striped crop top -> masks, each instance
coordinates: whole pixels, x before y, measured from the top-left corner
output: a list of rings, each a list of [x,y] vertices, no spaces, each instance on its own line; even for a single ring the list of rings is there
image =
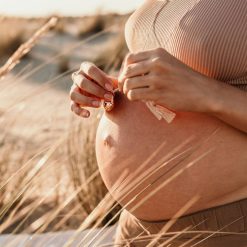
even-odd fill
[[[205,75],[230,84],[243,90],[247,90],[247,0],[147,0],[142,6],[134,12],[127,22],[125,28],[125,36],[127,44],[131,52],[135,52],[153,48],[162,47],[175,57],[195,70]]]

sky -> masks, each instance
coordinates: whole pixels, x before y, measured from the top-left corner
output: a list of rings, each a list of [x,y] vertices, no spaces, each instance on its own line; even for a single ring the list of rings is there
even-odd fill
[[[32,16],[41,16],[53,14],[57,14],[73,16],[79,16],[83,15],[94,14],[99,9],[105,12],[115,12],[126,13],[133,10],[141,4],[145,0],[0,0],[0,15],[25,16],[23,17]]]

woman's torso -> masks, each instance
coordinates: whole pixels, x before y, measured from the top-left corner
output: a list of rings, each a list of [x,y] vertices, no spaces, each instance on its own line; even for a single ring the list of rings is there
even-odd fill
[[[126,24],[125,35],[129,49],[134,52],[161,47],[165,48],[172,55],[195,70],[199,72],[215,79],[237,85],[241,88],[247,90],[247,0],[220,0],[216,1],[212,0],[172,0],[168,1],[160,0],[149,0],[131,16]]]
[[[174,122],[170,124],[156,119],[142,102],[129,102],[123,95],[119,95],[114,110],[103,115],[99,125],[96,141],[96,150],[99,167],[103,178],[107,186],[116,198],[129,209],[134,207],[141,203],[133,212],[139,218],[149,220],[158,220],[170,218],[190,200],[199,194],[200,198],[185,214],[207,208],[223,204],[247,197],[247,191],[245,175],[247,171],[247,135],[210,116],[193,113],[178,113]],[[247,64],[246,54],[247,42],[240,42],[240,38],[246,40],[246,34],[242,32],[247,26],[247,1],[239,0],[234,1],[226,0],[213,1],[209,0],[202,0],[193,6],[191,1],[175,0],[160,11],[165,1],[148,1],[130,18],[126,27],[126,40],[132,52],[163,46],[169,52],[194,69],[208,76],[235,84],[244,89]],[[124,192],[124,198],[120,198],[121,193],[119,189],[114,189],[114,184],[127,173],[127,184],[120,190]],[[142,181],[137,187],[133,188],[134,183],[138,180]],[[139,194],[132,203],[130,199]],[[159,160],[164,160],[160,164],[156,164]],[[246,23],[239,23],[240,19]],[[213,23],[217,26],[217,32]],[[206,35],[210,33],[212,38]],[[188,149],[194,147],[193,151]],[[142,202],[143,197],[147,199]]]

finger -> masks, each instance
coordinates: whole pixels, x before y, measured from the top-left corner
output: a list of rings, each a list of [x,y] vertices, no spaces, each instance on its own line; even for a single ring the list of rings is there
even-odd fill
[[[147,51],[146,51],[135,53],[131,53],[127,55],[126,60],[126,64],[130,64],[140,62],[145,60],[150,59],[151,53],[151,51],[149,50]]]
[[[148,74],[150,72],[152,65],[150,60],[148,61],[146,61],[138,63],[127,65],[127,66],[124,70],[119,78],[119,84],[122,89],[123,92],[125,82],[124,83],[127,78],[131,78],[137,76]]]
[[[77,115],[81,117],[88,118],[90,116],[90,112],[87,110],[82,108],[77,104],[75,102],[71,102],[71,111],[75,113]]]
[[[124,83],[123,90],[124,94],[125,94],[129,93],[127,92],[133,89],[140,88],[145,88],[149,87],[151,83],[148,79],[147,76],[140,76],[131,78],[125,80]]]
[[[72,101],[81,106],[87,106],[91,107],[98,108],[101,106],[101,101],[95,98],[89,97],[77,92],[75,90],[73,91],[72,92],[70,96]]]
[[[119,76],[118,84],[118,88],[120,92],[123,92],[124,80],[120,77]]]
[[[121,67],[119,71],[119,74],[121,74],[124,68],[127,64],[127,60],[128,56],[130,53],[129,54],[125,56],[121,65]]]
[[[70,96],[72,92],[78,92],[79,94],[80,90],[79,87],[74,83],[71,87],[70,92]]]
[[[109,92],[104,89],[100,86],[93,82],[89,80],[84,76],[82,74],[78,74],[73,77],[73,79],[74,83],[82,90],[86,92],[99,98],[105,98],[105,96],[108,92],[109,95]]]
[[[128,65],[124,70],[122,74],[122,75],[121,79],[124,80],[127,78],[129,78],[142,75],[147,74],[151,71],[152,67],[153,67],[151,59],[147,61],[141,62]]]
[[[122,73],[124,69],[125,66],[126,68],[127,64],[126,62],[127,60],[128,55],[127,57],[126,55],[123,61],[119,72],[118,81],[118,88],[120,92],[123,92],[123,83],[121,79]]]
[[[82,93],[79,87],[74,83],[71,87],[70,92],[70,98],[73,102],[72,98],[74,97],[73,94],[77,93],[82,94]]]
[[[151,59],[158,56],[163,55],[161,54],[165,51],[163,50],[165,49],[160,48],[149,50],[133,53],[128,54],[126,60],[126,64],[129,64],[136,63]]]
[[[108,75],[108,77],[112,82],[114,89],[117,88],[118,88],[118,78],[111,76]]]
[[[128,90],[127,97],[128,99],[132,101],[141,100],[145,100],[143,101],[149,100],[153,100],[152,93],[150,89],[148,88],[136,88],[138,89],[133,89],[129,91]]]
[[[83,62],[80,67],[80,72],[85,76],[90,78],[87,79],[91,79],[93,80],[108,91],[114,92],[113,91],[113,86],[111,80],[109,80],[109,79],[105,73],[96,66],[94,64],[87,62]]]
[[[126,59],[126,63],[129,64],[135,63],[150,59],[157,57],[159,57],[165,54],[169,54],[163,48],[159,47],[159,48],[148,50],[136,53],[132,53],[128,54]]]

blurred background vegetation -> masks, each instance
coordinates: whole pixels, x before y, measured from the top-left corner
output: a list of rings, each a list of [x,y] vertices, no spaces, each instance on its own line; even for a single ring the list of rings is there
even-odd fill
[[[72,82],[70,76],[80,65],[85,60],[93,62],[108,73],[117,74],[123,59],[128,51],[124,38],[124,25],[129,15],[107,14],[105,15],[98,13],[93,16],[77,17],[65,17],[57,16],[58,20],[56,26],[43,36],[30,52],[21,60],[11,73],[0,80],[0,228],[0,233],[39,233],[79,228],[82,223],[106,196],[106,204],[97,208],[97,217],[92,219],[89,226],[98,221],[99,226],[105,225],[120,208],[108,194],[98,171],[94,148],[95,131],[102,111],[94,111],[90,120],[83,120],[76,117],[70,112],[69,91]],[[16,49],[31,37],[34,32],[47,22],[48,18],[18,18],[1,16],[0,21],[0,65],[2,66]],[[117,206],[111,209],[112,205]]]

